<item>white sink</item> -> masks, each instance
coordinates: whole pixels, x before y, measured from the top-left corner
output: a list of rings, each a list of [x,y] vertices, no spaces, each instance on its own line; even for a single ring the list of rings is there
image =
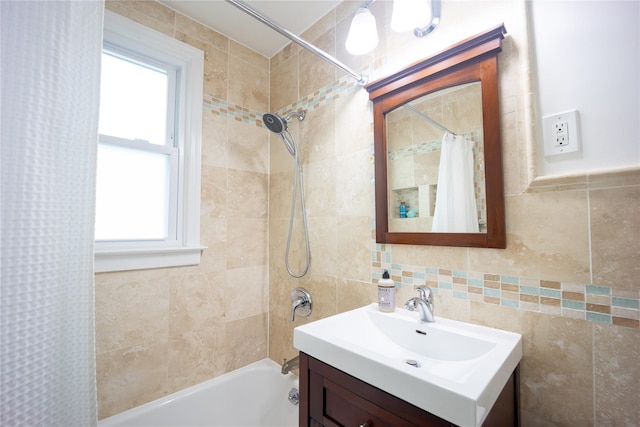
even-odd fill
[[[481,425],[522,356],[521,338],[519,334],[437,317],[435,322],[421,322],[418,314],[398,307],[394,313],[383,313],[373,304],[298,327],[294,331],[294,346],[301,351],[448,421],[461,426],[477,426]]]

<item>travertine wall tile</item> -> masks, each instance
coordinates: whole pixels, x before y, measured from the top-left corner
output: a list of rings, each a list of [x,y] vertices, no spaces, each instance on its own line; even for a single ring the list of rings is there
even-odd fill
[[[245,46],[232,40],[229,40],[229,51],[230,55],[236,57],[262,69],[269,71],[270,63],[269,59],[256,52]]]
[[[222,51],[226,53],[229,51],[229,39],[225,36],[179,13],[175,13],[175,23],[176,31],[190,36]]]
[[[228,364],[229,371],[237,369],[267,357],[268,335],[268,314],[261,314],[254,316],[229,322],[226,327],[227,331],[226,338],[226,349],[229,365]]]
[[[294,55],[277,65],[272,60],[270,75],[270,111],[277,111],[288,105],[292,104],[299,98],[298,85],[298,55]]]
[[[233,103],[255,111],[267,111],[269,108],[269,72],[231,55],[229,58],[229,75],[234,77],[229,80],[228,91],[228,100]]]
[[[168,340],[166,337],[156,341],[152,341],[96,354],[98,414],[100,419],[119,413],[158,398],[167,393],[168,350]]]
[[[637,360],[640,353],[640,332],[636,329],[597,324],[594,328],[594,366],[595,386],[596,426],[627,426],[640,425],[640,365]]]
[[[105,3],[105,9],[112,11],[169,36],[174,36],[175,30],[175,26],[176,12],[154,1],[107,0]]]
[[[308,94],[329,84],[334,82],[336,78],[336,68],[316,55],[305,50],[299,53],[299,94]],[[334,55],[335,45],[335,39],[334,30],[331,30],[311,42],[316,46],[330,55]]]
[[[640,186],[593,190],[589,192],[591,231],[591,251],[593,270],[593,283],[603,284],[622,289],[640,290]]]
[[[512,275],[527,277],[550,278],[558,280],[586,283],[590,281],[587,197],[586,192],[576,191],[572,192],[533,194],[506,197],[507,246],[506,250],[470,250],[470,269],[474,271],[499,272]]]

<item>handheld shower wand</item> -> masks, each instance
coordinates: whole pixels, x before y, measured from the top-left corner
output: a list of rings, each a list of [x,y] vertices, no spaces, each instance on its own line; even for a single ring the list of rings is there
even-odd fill
[[[284,118],[274,113],[265,113],[263,116],[263,121],[267,128],[280,136],[285,146],[289,152],[294,158],[294,168],[291,207],[289,228],[285,256],[285,265],[288,272],[293,278],[301,278],[307,273],[310,266],[310,252],[308,230],[306,214],[303,179],[302,166],[299,159],[293,135],[289,132],[287,124],[295,117],[300,121],[304,120],[306,114],[306,110],[299,110],[286,115]],[[305,242],[306,264],[301,274],[294,273],[289,266],[289,256],[293,225],[295,214],[295,206],[298,184],[300,189],[301,212],[303,223]]]

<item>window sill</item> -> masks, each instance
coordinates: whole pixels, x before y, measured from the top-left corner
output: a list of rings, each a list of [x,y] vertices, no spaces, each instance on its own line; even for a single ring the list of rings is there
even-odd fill
[[[160,268],[197,265],[200,263],[201,255],[202,251],[208,248],[205,246],[196,246],[192,247],[184,247],[149,249],[134,249],[122,250],[96,251],[94,269],[95,273],[121,271]]]

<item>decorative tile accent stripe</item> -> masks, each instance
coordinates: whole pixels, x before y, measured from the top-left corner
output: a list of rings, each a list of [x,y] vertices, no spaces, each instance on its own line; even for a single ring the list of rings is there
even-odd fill
[[[349,76],[345,76],[340,79],[319,89],[277,112],[278,114],[285,115],[300,109],[313,110],[330,103],[338,99],[342,96],[350,94],[362,88],[354,79]],[[205,95],[203,101],[203,108],[210,111],[213,114],[225,117],[231,117],[238,121],[249,124],[254,124],[259,127],[264,127],[262,120],[262,116],[265,112],[250,111],[249,109],[241,106],[230,104],[226,101],[211,96]]]
[[[219,115],[225,117],[231,117],[238,121],[249,124],[253,124],[259,127],[263,127],[262,118],[263,113],[251,111],[244,107],[236,105],[230,104],[226,101],[211,96],[205,95],[203,102],[203,108],[210,111],[215,115]]]
[[[391,251],[384,245],[376,244],[372,254],[372,278],[375,283],[380,279],[383,271],[388,270],[399,287],[425,285],[431,287],[435,293],[453,298],[503,306],[523,310],[633,328],[640,329],[640,291],[621,290],[599,285],[551,281],[488,273],[441,269],[423,266],[403,265],[391,262]]]

